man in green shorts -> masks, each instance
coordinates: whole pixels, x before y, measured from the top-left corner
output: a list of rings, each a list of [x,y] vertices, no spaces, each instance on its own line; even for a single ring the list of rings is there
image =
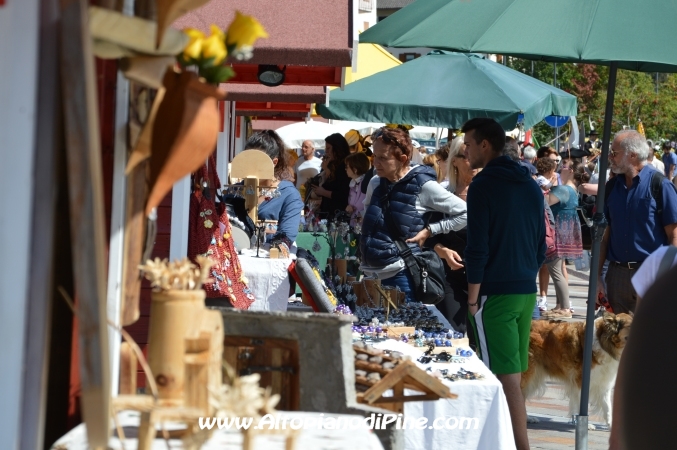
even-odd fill
[[[472,169],[484,169],[476,175],[469,187],[467,197],[467,245],[465,254],[468,283],[468,310],[471,323],[476,334],[478,355],[502,383],[510,411],[515,442],[518,450],[529,450],[526,423],[526,406],[520,387],[521,373],[528,368],[528,350],[531,319],[536,300],[536,279],[538,271],[545,258],[545,218],[543,194],[527,169],[502,154],[505,138],[504,129],[492,119],[476,118],[469,121],[463,126],[465,151]]]

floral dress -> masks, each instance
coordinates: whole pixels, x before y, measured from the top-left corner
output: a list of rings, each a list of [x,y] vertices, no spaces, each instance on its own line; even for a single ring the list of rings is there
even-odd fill
[[[561,186],[555,186],[551,189],[550,193],[556,196],[560,201],[550,206],[555,217],[555,227],[557,251],[557,258],[577,259],[582,257],[582,236],[580,223],[576,209],[578,205],[578,193],[570,186],[565,185]]]

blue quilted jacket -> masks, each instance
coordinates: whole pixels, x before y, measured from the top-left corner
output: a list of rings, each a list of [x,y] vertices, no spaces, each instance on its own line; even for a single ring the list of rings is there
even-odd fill
[[[411,169],[399,182],[393,183],[381,177],[380,183],[373,193],[363,219],[360,246],[363,264],[373,267],[384,267],[397,261],[400,257],[389,228],[384,219],[382,208],[384,202],[389,201],[390,214],[388,218],[391,227],[398,231],[402,240],[408,239],[414,236],[424,228],[427,222],[428,214],[422,216],[416,209],[416,201],[422,186],[427,182],[436,180],[436,172],[430,167],[422,165]],[[408,244],[414,253],[420,252],[419,247],[414,243]]]

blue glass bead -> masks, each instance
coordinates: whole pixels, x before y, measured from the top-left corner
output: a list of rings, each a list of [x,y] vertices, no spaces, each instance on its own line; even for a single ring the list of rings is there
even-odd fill
[[[452,345],[451,341],[447,340],[446,342],[445,340],[445,346],[447,347],[451,347]]]
[[[409,342],[407,341],[409,341],[407,337],[402,337],[401,340],[402,342],[407,343]]]
[[[442,344],[442,343],[441,339],[435,339],[434,342],[436,346],[441,346]]]
[[[379,326],[375,328],[375,330],[377,333],[381,333],[383,331],[381,327]]]

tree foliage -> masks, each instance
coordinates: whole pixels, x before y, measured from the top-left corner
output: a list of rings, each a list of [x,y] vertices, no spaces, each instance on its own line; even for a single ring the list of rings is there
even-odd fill
[[[677,136],[677,74],[657,74],[618,70],[612,125],[612,133],[625,127],[636,128],[640,119],[643,123],[647,137],[654,140],[665,139],[674,140]],[[606,96],[609,74],[608,67],[585,64],[569,64],[557,63],[556,68],[556,77],[557,87],[576,96],[578,100],[578,122],[584,121],[589,132],[591,123],[601,134],[603,130]],[[549,84],[554,84],[554,64],[540,61],[533,62],[516,58],[508,58],[508,66]],[[554,130],[542,122],[534,128],[534,134],[539,143],[544,144],[554,138]]]

